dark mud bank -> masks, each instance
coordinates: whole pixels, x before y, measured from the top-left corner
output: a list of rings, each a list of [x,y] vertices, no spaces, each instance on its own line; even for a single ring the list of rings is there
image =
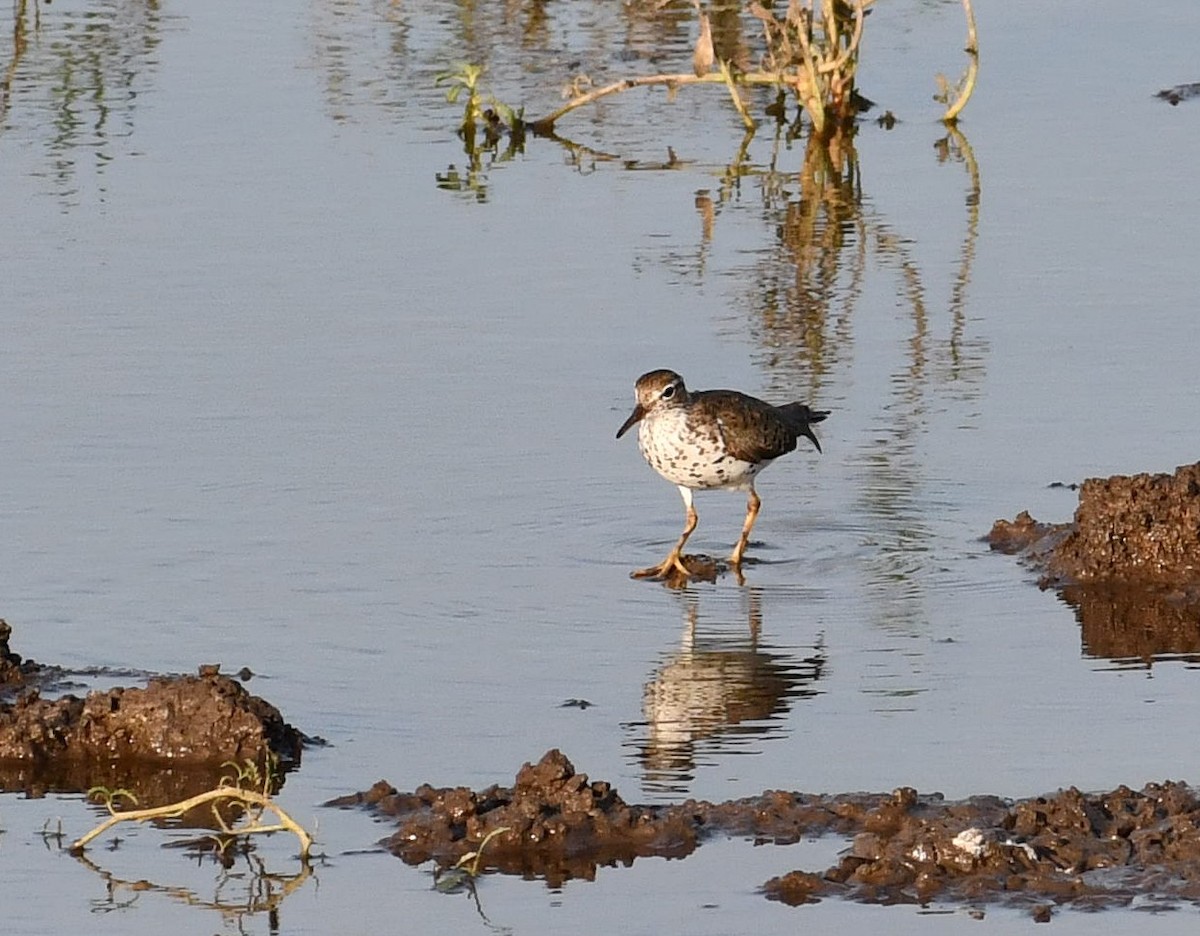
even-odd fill
[[[1041,588],[1056,588],[1064,601],[1073,606],[1082,625],[1084,643],[1091,654],[1114,658],[1149,658],[1165,655],[1200,656],[1200,465],[1181,466],[1172,474],[1143,474],[1086,480],[1079,488],[1079,504],[1071,523],[1041,523],[1023,511],[1013,521],[997,520],[986,539],[995,550],[1017,555],[1038,573]]]
[[[1086,795],[1074,789],[1018,802],[985,795],[954,802],[905,788],[886,794],[819,795],[772,790],[754,798],[718,803],[690,800],[678,805],[642,806],[627,804],[608,782],[591,780],[555,749],[535,764],[524,764],[511,787],[493,786],[481,791],[425,786],[403,794],[382,781],[368,791],[331,802],[338,806],[364,805],[397,821],[398,829],[384,843],[410,865],[430,861],[447,868],[496,829],[508,827],[487,845],[484,866],[558,885],[572,878],[593,879],[599,866],[627,865],[642,856],[684,857],[712,836],[735,836],[782,844],[832,833],[851,838],[852,844],[833,868],[785,872],[762,885],[768,897],[796,905],[834,895],[867,902],[892,903],[964,902],[1018,905],[1043,918],[1051,905],[1123,906],[1144,895],[1163,901],[1200,902],[1200,797],[1187,785],[1169,782],[1135,791],[1122,787],[1108,793]]]
[[[302,734],[286,722],[276,708],[212,666],[201,667],[201,675],[151,677],[146,686],[89,692],[83,699],[70,693],[53,699],[42,698],[42,688],[62,681],[63,670],[23,659],[9,649],[10,628],[0,620],[0,690],[15,695],[12,701],[0,702],[0,790],[46,791],[83,791],[95,785],[133,789],[143,803],[179,797],[209,786],[224,762],[263,761],[275,754],[283,770],[300,763]]]

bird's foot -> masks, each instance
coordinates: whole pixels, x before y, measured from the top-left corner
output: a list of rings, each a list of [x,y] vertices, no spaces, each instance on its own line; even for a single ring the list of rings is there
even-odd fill
[[[658,565],[630,573],[632,578],[645,578],[663,582],[669,588],[678,589],[686,587],[689,582],[697,581],[714,582],[725,564],[708,556],[688,554],[668,558]]]
[[[678,553],[672,553],[658,565],[630,572],[631,577],[637,579],[647,578],[657,580],[663,580],[681,576],[686,579],[692,574],[683,562],[683,557]]]

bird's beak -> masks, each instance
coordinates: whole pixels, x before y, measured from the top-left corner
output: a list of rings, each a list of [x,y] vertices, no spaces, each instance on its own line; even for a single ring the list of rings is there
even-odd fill
[[[620,438],[625,432],[645,416],[646,412],[642,405],[638,403],[631,414],[616,433],[616,438]]]

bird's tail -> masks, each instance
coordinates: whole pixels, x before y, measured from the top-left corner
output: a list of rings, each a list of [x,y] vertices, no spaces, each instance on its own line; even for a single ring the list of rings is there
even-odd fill
[[[811,426],[824,420],[830,415],[829,411],[814,410],[805,404],[794,402],[777,407],[784,417],[794,429],[797,435],[807,437],[814,445],[818,452],[822,451],[821,446]]]

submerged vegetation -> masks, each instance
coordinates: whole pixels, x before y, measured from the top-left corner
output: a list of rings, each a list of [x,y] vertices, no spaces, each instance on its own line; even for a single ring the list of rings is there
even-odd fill
[[[456,103],[462,97],[464,109],[461,130],[462,136],[474,138],[477,128],[483,130],[485,145],[494,145],[506,130],[512,134],[523,135],[523,109],[515,109],[496,99],[494,95],[482,91],[479,82],[484,69],[478,65],[463,62],[454,70],[440,74],[436,79],[436,84],[449,86],[446,95],[448,103]]]
[[[789,100],[797,106],[793,122],[798,126],[805,114],[812,134],[824,139],[852,126],[859,114],[873,106],[857,89],[856,81],[866,22],[875,0],[791,0],[785,5],[738,0],[709,8],[693,0],[698,25],[690,72],[666,72],[626,77],[595,88],[587,75],[576,75],[564,91],[565,103],[546,115],[527,121],[521,112],[480,91],[481,66],[468,63],[438,77],[438,84],[449,84],[447,99],[454,104],[465,94],[460,133],[471,147],[482,129],[484,147],[494,147],[507,132],[519,147],[527,130],[539,136],[553,136],[557,122],[573,111],[610,96],[639,87],[665,86],[672,94],[689,85],[723,84],[748,133],[758,126],[746,93],[757,86],[775,90],[776,96],[763,112],[781,123],[788,123]],[[962,0],[967,22],[967,69],[955,85],[938,74],[940,93],[934,98],[946,106],[941,119],[952,127],[973,92],[978,74],[978,44],[971,0]],[[743,34],[752,23],[761,35],[753,55]]]

